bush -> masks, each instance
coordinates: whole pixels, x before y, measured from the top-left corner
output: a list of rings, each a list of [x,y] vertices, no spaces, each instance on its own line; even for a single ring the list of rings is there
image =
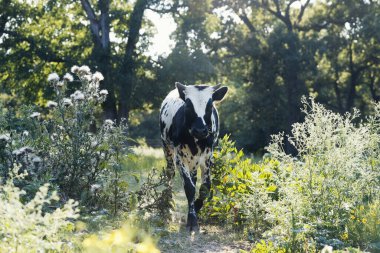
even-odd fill
[[[267,236],[273,236],[282,240],[294,251],[298,249],[298,245],[309,243],[311,239],[320,245],[328,244],[337,248],[342,247],[345,242],[354,242],[354,233],[348,233],[348,225],[351,221],[351,212],[362,206],[370,206],[376,204],[380,197],[379,142],[379,112],[380,105],[377,105],[377,114],[365,123],[354,123],[359,115],[358,111],[343,116],[333,113],[311,99],[309,103],[305,98],[303,102],[306,116],[304,123],[297,123],[293,125],[292,134],[289,138],[290,143],[296,148],[298,154],[295,158],[285,153],[282,145],[283,141],[283,135],[275,135],[268,149],[273,158],[280,162],[280,167],[278,175],[279,199],[273,203],[267,211],[267,220],[274,224],[273,228],[266,233]],[[359,246],[368,244],[373,240],[380,240],[377,234],[376,238],[361,238]],[[379,231],[380,227],[374,230]]]
[[[225,137],[221,140],[219,148],[215,151],[212,184],[212,197],[203,210],[203,217],[221,222],[242,226],[246,229],[251,240],[259,242],[252,252],[264,252],[268,248],[274,248],[288,252],[308,252],[323,248],[324,245],[330,245],[336,250],[347,246],[364,247],[377,250],[380,240],[380,215],[379,211],[380,194],[380,104],[375,105],[375,114],[365,122],[358,122],[359,112],[355,110],[352,114],[341,115],[331,112],[313,100],[303,99],[305,122],[293,124],[291,136],[287,138],[296,150],[297,156],[288,155],[284,150],[284,134],[273,135],[271,145],[266,149],[270,152],[261,162],[255,163],[242,152],[237,150],[234,144]]]
[[[211,197],[202,210],[203,217],[210,221],[215,220],[221,222],[233,224],[238,228],[250,228],[250,233],[251,239],[260,237],[260,236],[267,226],[265,219],[265,213],[266,207],[276,195],[276,185],[274,184],[273,177],[276,173],[278,163],[273,160],[267,159],[261,163],[256,164],[249,158],[245,157],[242,150],[237,150],[234,142],[230,141],[228,136],[224,136],[220,141],[219,146],[214,153],[214,165],[212,169],[212,182]]]
[[[4,185],[0,185],[0,252],[34,252],[57,251],[62,250],[64,243],[62,234],[67,231],[72,223],[69,221],[78,217],[78,209],[76,209],[77,203],[70,199],[62,208],[58,208],[49,212],[43,212],[43,208],[55,201],[59,200],[56,192],[48,193],[48,184],[42,186],[32,200],[25,204],[21,201],[21,197],[26,193],[14,185],[14,180],[22,179],[27,173],[19,173],[20,167],[15,166],[9,177],[6,181]]]
[[[97,122],[96,115],[101,112],[100,104],[105,101],[108,91],[99,89],[99,82],[104,79],[100,72],[91,73],[88,66],[79,67],[75,66],[70,70],[79,77],[76,81],[70,74],[66,74],[62,79],[55,73],[49,75],[48,81],[56,93],[56,101],[47,101],[46,106],[48,113],[45,117],[31,107],[26,107],[16,114],[9,110],[3,109],[0,118],[0,152],[2,156],[2,174],[6,177],[8,167],[16,163],[22,164],[22,168],[28,171],[29,176],[23,183],[23,189],[33,192],[43,183],[49,182],[55,185],[64,199],[72,198],[81,200],[81,204],[99,208],[103,206],[110,208],[115,212],[120,207],[126,192],[120,178],[120,161],[125,153],[126,131],[126,123],[122,120],[118,125],[113,121],[108,119],[102,122]],[[81,88],[67,97],[68,83],[79,81]]]

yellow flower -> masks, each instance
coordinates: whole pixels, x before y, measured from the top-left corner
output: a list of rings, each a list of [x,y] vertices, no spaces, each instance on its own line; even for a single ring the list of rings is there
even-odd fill
[[[363,218],[362,221],[363,224],[366,224],[367,223],[367,219],[365,218]]]
[[[364,210],[364,206],[362,204],[359,209],[361,210],[359,211],[363,211]]]
[[[348,234],[349,233],[345,232],[341,235],[341,239],[343,240],[347,240],[348,238]]]
[[[352,215],[349,217],[353,220],[355,220],[356,217],[353,215]]]

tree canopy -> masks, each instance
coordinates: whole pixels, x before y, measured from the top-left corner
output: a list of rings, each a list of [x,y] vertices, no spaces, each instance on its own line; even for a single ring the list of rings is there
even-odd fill
[[[188,84],[211,83],[222,83],[231,87],[229,97],[220,105],[222,131],[233,135],[238,145],[252,151],[260,150],[267,145],[271,135],[280,131],[289,132],[292,123],[302,120],[301,96],[311,96],[331,109],[342,114],[356,107],[365,113],[371,110],[373,101],[380,100],[380,3],[376,0],[220,0],[137,0],[133,1],[111,0],[41,0],[37,1],[1,0],[0,27],[0,92],[6,94],[8,106],[15,106],[25,103],[46,104],[41,94],[53,96],[52,88],[47,85],[46,78],[49,73],[56,72],[63,75],[73,65],[86,64],[95,70],[102,72],[105,78],[101,85],[110,92],[104,107],[105,111],[104,117],[117,119],[135,117],[134,110],[154,115],[166,93],[174,87],[174,82],[179,81]],[[152,23],[144,14],[147,9],[158,13],[172,16],[177,28],[171,37],[176,44],[169,55],[153,59],[146,52],[155,32]],[[153,121],[158,117],[141,117],[138,123],[152,128],[143,121]],[[155,138],[151,131],[139,131],[146,134],[145,138]]]

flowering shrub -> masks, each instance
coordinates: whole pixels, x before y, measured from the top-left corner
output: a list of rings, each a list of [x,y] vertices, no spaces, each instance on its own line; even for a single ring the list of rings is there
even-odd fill
[[[341,115],[331,112],[313,100],[303,99],[303,110],[306,115],[304,122],[294,124],[288,140],[296,149],[298,155],[292,156],[286,153],[283,146],[284,134],[272,135],[272,142],[268,148],[270,159],[266,158],[256,165],[240,151],[225,137],[221,142],[220,148],[214,153],[215,165],[213,169],[212,190],[212,197],[203,210],[204,217],[235,224],[244,225],[251,240],[260,241],[251,252],[271,252],[272,248],[289,252],[313,252],[327,244],[335,250],[346,246],[363,247],[379,251],[380,233],[380,146],[380,104],[375,105],[375,114],[364,122],[358,122],[359,111],[355,111],[351,114]]]
[[[71,198],[81,200],[82,204],[99,208],[105,205],[115,212],[120,207],[125,191],[120,180],[120,161],[125,153],[126,129],[126,124],[123,120],[117,125],[114,121],[107,119],[103,122],[97,122],[95,115],[101,111],[100,104],[105,101],[108,91],[99,89],[99,82],[104,79],[100,72],[91,73],[90,68],[86,66],[74,66],[71,70],[77,79],[67,72],[61,80],[57,73],[50,74],[47,80],[54,90],[56,95],[55,101],[47,101],[46,106],[48,114],[44,115],[29,107],[24,108],[17,117],[5,109],[0,117],[0,153],[2,153],[2,173],[6,176],[6,168],[16,163],[22,164],[22,168],[28,171],[29,175],[23,183],[23,189],[30,189],[35,191],[42,183],[48,181],[58,188],[60,193],[64,199]],[[81,88],[66,97],[69,83],[80,81]]]
[[[380,105],[376,106],[376,114],[365,123],[354,124],[359,114],[358,110],[343,116],[333,113],[312,100],[308,102],[304,98],[303,103],[306,116],[304,123],[297,123],[293,125],[292,134],[289,139],[298,152],[297,156],[293,157],[285,153],[282,146],[283,134],[273,136],[272,142],[268,149],[274,159],[280,162],[277,184],[279,189],[279,199],[273,202],[267,210],[267,220],[274,225],[265,235],[285,241],[287,246],[294,252],[301,243],[310,243],[310,238],[319,245],[328,244],[337,249],[345,244],[342,240],[354,242],[355,234],[347,230],[350,222],[351,212],[361,206],[370,206],[376,204],[380,197],[380,152],[379,145],[380,137],[379,133]],[[380,240],[379,232],[370,240]],[[361,240],[360,244],[367,244],[372,241]]]
[[[42,212],[44,206],[51,204],[52,201],[58,200],[58,196],[56,192],[48,193],[48,184],[42,186],[32,200],[27,203],[22,203],[21,198],[25,193],[14,185],[14,180],[21,179],[27,175],[27,172],[19,173],[20,167],[15,166],[5,183],[0,185],[0,252],[34,252],[59,251],[65,243],[62,239],[62,233],[66,230],[71,223],[69,219],[74,219],[78,217],[77,203],[70,199],[62,208],[58,208],[49,212]]]

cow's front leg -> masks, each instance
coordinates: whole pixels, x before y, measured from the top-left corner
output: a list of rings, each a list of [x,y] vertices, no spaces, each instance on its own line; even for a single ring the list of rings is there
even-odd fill
[[[197,200],[196,200],[194,204],[196,213],[200,213],[199,212],[203,205],[204,201],[209,195],[210,190],[211,186],[211,170],[212,162],[211,158],[209,158],[204,166],[201,166],[202,178],[202,183],[199,190],[199,196]]]
[[[181,160],[179,156],[176,159],[176,163],[177,167],[180,171],[184,184],[184,188],[185,192],[188,202],[188,211],[187,226],[186,226],[189,231],[195,231],[199,229],[197,219],[194,203],[195,199],[195,194],[196,190],[195,183],[192,177],[195,175],[191,175],[191,174],[189,170]]]

